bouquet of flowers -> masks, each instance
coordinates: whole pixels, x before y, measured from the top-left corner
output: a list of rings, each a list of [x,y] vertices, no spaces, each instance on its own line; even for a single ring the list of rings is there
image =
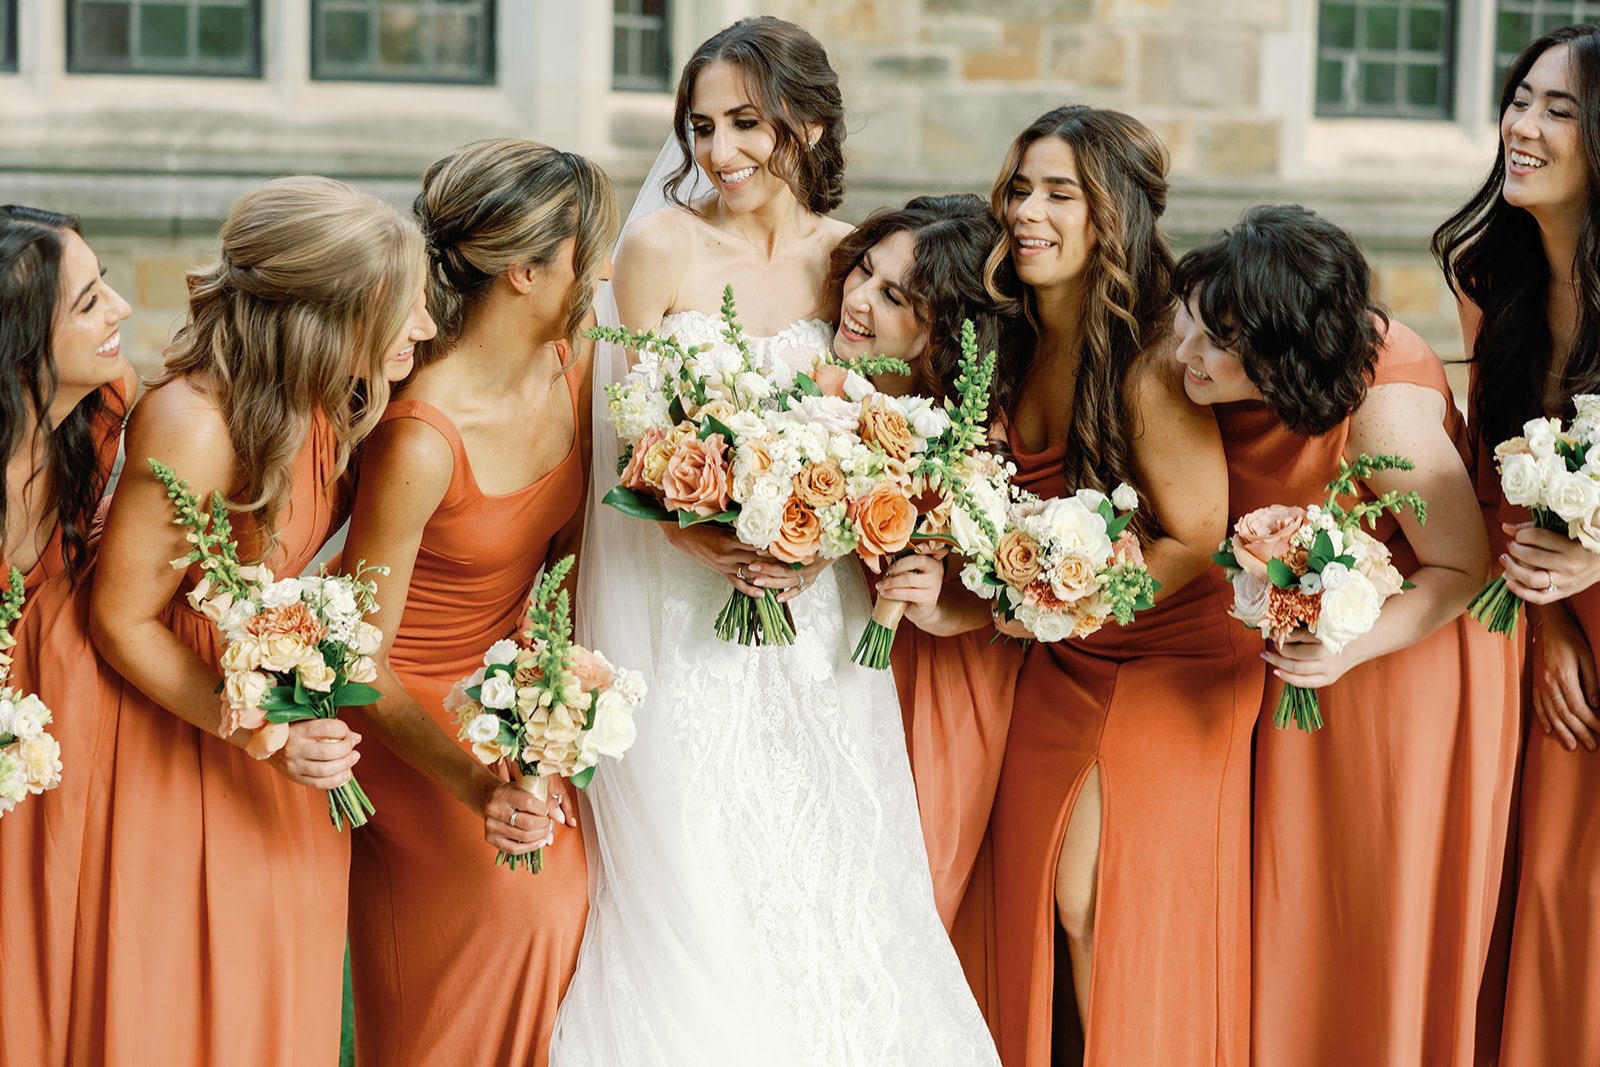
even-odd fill
[[[21,616],[25,599],[23,574],[17,568],[10,568],[8,585],[0,593],[0,817],[29,795],[37,795],[60,784],[62,768],[59,744],[44,728],[51,723],[51,713],[36,694],[21,694],[9,685],[11,659],[8,651],[16,645],[10,628]]]
[[[1537,527],[1562,533],[1592,552],[1600,552],[1600,447],[1600,396],[1584,394],[1574,397],[1576,413],[1570,427],[1564,428],[1558,418],[1536,418],[1525,423],[1522,434],[1496,446],[1495,455],[1505,500],[1513,505],[1530,508]],[[1512,635],[1524,602],[1508,590],[1503,575],[1492,580],[1471,602],[1468,612],[1495,633]]]
[[[371,705],[381,696],[370,683],[378,676],[372,658],[382,643],[381,631],[363,619],[377,607],[375,585],[367,575],[387,573],[387,569],[359,563],[353,575],[276,579],[266,567],[241,565],[225,499],[213,492],[208,511],[171,468],[152,458],[148,462],[176,509],[175,524],[186,528],[191,550],[170,563],[178,571],[198,563],[205,575],[187,595],[188,604],[214,622],[223,638],[220,736],[226,739],[239,730],[255,731],[246,749],[258,760],[270,757],[287,743],[289,723],[338,716],[339,708]],[[336,829],[364,825],[375,808],[353,776],[328,794],[330,817]]]
[[[460,739],[470,743],[474,756],[488,766],[506,760],[517,770],[516,786],[547,802],[552,779],[560,775],[580,789],[588,786],[602,757],[620,759],[636,739],[634,712],[647,692],[640,672],[613,666],[600,654],[572,643],[567,592],[559,587],[574,563],[569,555],[546,572],[530,596],[525,646],[508,639],[497,642],[486,651],[482,667],[455,684],[446,700],[445,710],[457,718]],[[499,852],[495,863],[539,872],[543,865],[541,848],[521,857]]]
[[[925,398],[895,398],[876,392],[867,376],[885,372],[910,373],[904,361],[880,358],[841,362],[821,357],[810,371],[785,380],[754,363],[736,318],[731,286],[723,294],[724,344],[686,348],[673,339],[615,328],[594,328],[588,335],[638,351],[639,359],[624,380],[607,387],[609,411],[624,448],[619,460],[619,481],[603,500],[629,516],[686,527],[709,522],[731,531],[742,543],[795,567],[855,551],[870,565],[909,546],[917,514],[908,494],[916,457],[949,428],[949,417]],[[745,644],[792,644],[794,636],[792,615],[769,589],[756,599],[734,591],[715,622],[717,636]]]
[[[1138,493],[1124,482],[1109,496],[1092,489],[1080,489],[1072,496],[1044,499],[1018,488],[999,516],[1002,534],[988,550],[972,556],[961,572],[962,583],[977,595],[993,600],[996,617],[1021,624],[1038,640],[1049,642],[1089,636],[1114,618],[1120,626],[1131,623],[1136,613],[1152,606],[1159,586],[1144,564],[1138,541],[1126,528],[1138,506]]]
[[[907,546],[888,554],[892,560],[912,551],[942,559],[952,547],[969,554],[991,550],[999,534],[993,517],[996,501],[1003,507],[1009,488],[1010,467],[999,457],[980,448],[987,440],[989,399],[997,353],[978,354],[974,327],[970,320],[963,324],[960,372],[953,388],[957,398],[943,402],[944,428],[918,451],[909,452],[904,461],[908,478],[886,480],[880,494],[898,493],[907,503],[898,507],[899,514],[915,516]],[[854,651],[853,662],[876,670],[888,667],[895,632],[907,606],[904,601],[879,599]],[[881,554],[862,555],[870,570],[879,571]]]
[[[1359,455],[1352,464],[1341,459],[1339,475],[1329,485],[1325,503],[1303,507],[1271,504],[1241,517],[1212,560],[1224,568],[1235,593],[1231,615],[1281,646],[1290,633],[1302,625],[1333,655],[1375,626],[1385,600],[1411,587],[1393,564],[1388,547],[1365,531],[1384,513],[1413,509],[1421,523],[1426,521],[1426,503],[1417,493],[1392,491],[1345,509],[1338,498],[1356,495],[1356,482],[1381,469],[1413,470],[1414,464],[1399,455]],[[1283,729],[1291,719],[1300,730],[1315,731],[1323,725],[1316,691],[1286,684],[1275,710],[1274,725]]]

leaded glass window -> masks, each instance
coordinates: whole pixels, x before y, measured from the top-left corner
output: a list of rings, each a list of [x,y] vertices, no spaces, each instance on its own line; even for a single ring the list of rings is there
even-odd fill
[[[494,81],[494,45],[493,0],[313,0],[312,73],[316,79],[488,83]],[[506,0],[520,4],[530,0]]]
[[[614,89],[663,92],[671,89],[672,62],[670,52],[670,0],[613,0],[613,85]]]
[[[260,72],[260,9],[258,0],[69,0],[68,69],[77,72],[257,76]]]
[[[1326,116],[1394,117],[1448,119],[1453,115],[1453,81],[1455,57],[1455,0],[1401,0],[1397,3],[1374,0],[1341,0],[1320,3],[1316,84],[1317,115]]]

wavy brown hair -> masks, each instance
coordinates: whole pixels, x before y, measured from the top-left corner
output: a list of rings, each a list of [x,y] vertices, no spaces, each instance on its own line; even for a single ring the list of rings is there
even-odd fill
[[[167,349],[163,375],[156,384],[184,378],[211,396],[222,411],[237,458],[237,484],[229,505],[256,518],[261,559],[269,557],[277,544],[277,520],[290,499],[292,467],[317,409],[326,414],[339,444],[332,477],[342,476],[354,446],[377,424],[391,392],[383,372],[388,348],[404,326],[426,270],[423,237],[414,223],[378,198],[326,177],[300,176],[277,179],[247,193],[236,202],[222,227],[219,259],[188,274],[188,316]]]
[[[574,260],[576,279],[564,334],[574,341],[592,305],[595,280],[618,233],[619,217],[614,185],[602,169],[584,157],[527,140],[495,139],[474,142],[432,163],[426,171],[412,211],[427,238],[429,259],[428,304],[439,329],[435,337],[416,346],[419,368],[438,359],[456,345],[467,320],[498,279],[514,266],[549,266],[567,239],[576,237]]]
[[[801,204],[814,214],[826,214],[839,206],[844,195],[844,161],[842,146],[847,134],[839,80],[822,45],[801,26],[768,15],[739,20],[702,43],[684,66],[676,92],[673,130],[685,158],[665,186],[668,200],[686,206],[680,192],[696,168],[688,123],[694,86],[701,72],[716,62],[727,62],[739,69],[756,110],[775,129],[776,145],[767,168],[788,185]],[[815,145],[810,144],[807,131],[814,124],[822,131]]]
[[[1166,207],[1168,157],[1163,143],[1147,126],[1123,112],[1068,104],[1041,115],[1014,140],[991,192],[991,209],[1004,226],[1013,184],[1027,148],[1045,137],[1057,137],[1073,151],[1096,242],[1084,275],[1079,359],[1064,467],[1068,486],[1109,492],[1122,481],[1136,487],[1132,441],[1141,428],[1132,425],[1127,392],[1132,372],[1153,345],[1170,332],[1173,306],[1170,284],[1175,259],[1158,222]],[[1008,419],[1037,358],[1041,332],[1033,290],[1023,284],[1020,299],[1032,335],[1002,367],[1012,405],[1006,409]],[[1011,256],[1011,234],[1003,233],[985,266],[985,286],[998,295],[1006,295]],[[1142,508],[1131,523],[1142,540],[1158,536],[1159,522]]]
[[[833,249],[825,293],[842,294],[848,276],[874,246],[898,232],[910,233],[913,241],[913,265],[904,280],[916,321],[929,329],[929,352],[912,363],[915,392],[937,398],[945,398],[959,375],[962,323],[972,320],[980,353],[997,352],[997,367],[1015,353],[1021,305],[1012,297],[994,295],[983,283],[983,269],[988,255],[1003,233],[984,201],[973,193],[915,197],[903,207],[876,210]],[[1011,406],[1006,377],[997,372],[991,396],[991,411],[1005,411]],[[1015,279],[1008,279],[1008,288],[1015,292]]]

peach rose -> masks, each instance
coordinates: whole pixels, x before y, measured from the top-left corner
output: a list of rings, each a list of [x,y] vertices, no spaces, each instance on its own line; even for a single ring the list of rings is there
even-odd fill
[[[661,441],[665,435],[659,430],[651,428],[645,432],[635,446],[619,479],[619,484],[628,489],[637,490],[648,488],[651,484],[644,477],[644,461],[646,456],[657,442]],[[664,458],[661,464],[664,468]]]
[[[1306,522],[1304,508],[1274,504],[1254,511],[1242,517],[1236,522],[1232,539],[1234,554],[1241,568],[1261,577],[1267,577],[1267,564],[1272,559],[1288,555],[1291,540]]]
[[[859,538],[856,551],[874,574],[880,570],[881,557],[902,551],[909,543],[916,522],[916,508],[897,487],[889,483],[880,483],[867,494],[854,502],[850,510]]]
[[[1006,530],[998,544],[994,557],[996,576],[1014,588],[1023,589],[1030,585],[1038,576],[1041,570],[1038,542],[1017,528]]]
[[[785,504],[777,534],[767,549],[773,557],[784,562],[795,563],[809,562],[816,554],[820,545],[822,530],[822,524],[816,513],[797,497],[791,496]]]
[[[903,415],[875,394],[863,400],[860,423],[860,437],[866,444],[878,446],[890,459],[904,461],[911,455],[914,445],[909,425]]]
[[[823,396],[845,398],[845,383],[848,373],[847,368],[831,363],[825,363],[817,367],[812,377]]]
[[[257,729],[265,720],[265,712],[258,706],[271,687],[271,680],[265,675],[252,669],[228,674],[225,679],[223,693],[225,708],[224,723],[219,735],[226,738],[239,729]]]
[[[724,459],[725,445],[721,434],[712,434],[703,440],[692,438],[685,441],[666,463],[662,486],[665,503],[669,509],[689,511],[702,517],[725,511],[729,503],[729,473]]]
[[[308,691],[328,693],[337,679],[336,671],[327,665],[320,654],[314,652],[298,663],[297,672],[302,686]]]
[[[614,672],[610,665],[596,654],[587,650],[575,650],[573,669],[578,684],[585,691],[598,690],[611,685],[614,679]]]
[[[347,681],[362,684],[370,684],[376,681],[377,675],[375,664],[372,658],[363,655],[355,658],[347,667]]]
[[[1097,569],[1089,560],[1077,555],[1067,555],[1058,562],[1050,578],[1053,593],[1060,599],[1074,601],[1082,598],[1093,592],[1097,585],[1095,578]]]
[[[835,505],[845,498],[847,487],[847,479],[837,459],[830,458],[822,462],[809,464],[796,475],[794,481],[796,496],[807,506],[814,509]]]

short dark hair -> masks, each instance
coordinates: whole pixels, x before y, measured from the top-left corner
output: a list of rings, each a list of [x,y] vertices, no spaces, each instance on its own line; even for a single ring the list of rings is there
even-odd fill
[[[1251,207],[1238,223],[1180,259],[1174,274],[1174,291],[1185,303],[1194,298],[1201,319],[1219,345],[1235,350],[1245,371],[1281,422],[1294,432],[1314,437],[1333,429],[1361,404],[1372,378],[1389,317],[1371,298],[1371,269],[1353,238],[1343,229],[1301,206],[1286,205]]]
[[[843,105],[838,78],[822,45],[804,28],[773,16],[743,18],[706,40],[688,60],[679,78],[674,107],[674,134],[684,153],[683,163],[665,184],[668,199],[681,205],[680,191],[695,167],[688,125],[693,88],[701,72],[720,60],[739,68],[754,104],[776,132],[776,144],[768,169],[786,182],[802,205],[815,214],[826,214],[839,206],[844,196],[844,161],[842,146],[846,136]],[[816,124],[823,131],[815,145],[809,143],[806,130]]]
[[[827,294],[841,293],[847,276],[875,245],[896,233],[908,232],[913,240],[913,264],[905,281],[917,321],[929,328],[930,352],[912,366],[919,393],[944,398],[958,375],[962,321],[972,320],[980,353],[995,351],[1002,361],[1016,348],[1015,330],[1020,320],[1020,304],[987,291],[982,271],[989,253],[1005,234],[983,199],[971,193],[915,197],[902,208],[878,209],[836,246],[831,256]],[[997,413],[1009,409],[1008,376],[996,375],[990,410]]]

